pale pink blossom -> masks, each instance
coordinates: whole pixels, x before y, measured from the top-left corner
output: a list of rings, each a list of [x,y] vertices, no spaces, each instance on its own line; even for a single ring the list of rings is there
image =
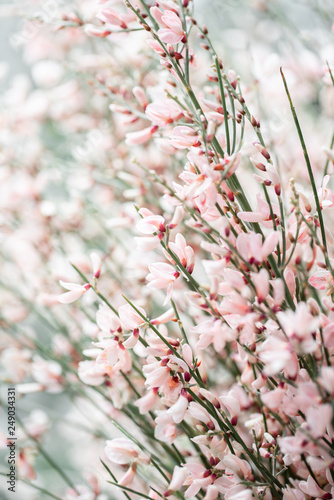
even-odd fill
[[[89,360],[79,361],[78,372],[78,376],[85,384],[94,386],[98,386],[104,383],[105,379],[106,371],[105,366],[101,364],[98,364],[94,361]]]
[[[311,475],[309,475],[307,481],[300,481],[299,483],[299,487],[302,492],[313,497],[322,497],[326,492],[318,486],[318,485]]]
[[[177,434],[177,429],[175,424],[171,416],[166,414],[166,412],[161,411],[157,411],[157,417],[155,420],[156,426],[154,432],[155,438],[166,443],[171,444],[175,441]]]
[[[212,430],[215,429],[215,424],[212,419],[210,415],[205,408],[204,408],[197,403],[192,401],[189,405],[188,410],[189,415],[193,418],[202,422],[206,424],[208,428]]]
[[[58,299],[59,302],[64,304],[73,302],[80,298],[83,294],[87,292],[91,286],[89,283],[82,285],[71,283],[67,283],[60,280],[59,282],[61,286],[69,291],[59,296]]]
[[[328,190],[327,186],[330,180],[330,176],[326,175],[323,179],[322,187],[317,191],[321,208],[323,209],[327,208],[332,207],[334,206],[334,196],[333,192],[329,189]]]
[[[173,320],[175,317],[175,313],[173,308],[171,308],[158,317],[151,320],[151,324],[156,325],[163,324]]]
[[[155,18],[158,20],[159,24],[163,26],[158,32],[160,39],[165,43],[172,44],[176,44],[181,41],[185,42],[186,38],[183,28],[182,22],[178,15],[174,11],[167,10],[162,14],[156,12],[160,9],[154,8],[150,10],[153,11]]]
[[[300,302],[297,306],[295,311],[290,310],[279,312],[277,315],[286,335],[287,335],[293,344],[297,352],[306,353],[315,352],[317,345],[314,335],[319,327],[320,322],[319,318],[312,315],[306,303]]]
[[[167,491],[164,494],[164,496],[169,496],[180,489],[184,484],[185,479],[188,475],[188,470],[183,467],[175,466],[173,471],[173,475]]]
[[[188,148],[199,146],[200,142],[196,131],[190,127],[186,126],[176,126],[173,130],[170,142],[173,146],[178,149],[190,149]]]
[[[252,280],[254,284],[256,291],[258,302],[261,303],[266,299],[269,293],[270,288],[269,283],[269,276],[268,272],[264,269],[262,268],[256,275],[255,272],[252,276]]]
[[[162,99],[148,105],[145,112],[148,119],[151,120],[154,125],[163,127],[182,117],[183,113],[182,109],[176,102],[171,99]]]
[[[138,407],[140,414],[145,414],[152,410],[152,409],[158,401],[159,400],[158,391],[158,390],[154,388],[146,393],[146,394],[135,402],[134,405]]]
[[[305,497],[302,491],[296,489],[289,486],[288,486],[282,490],[283,492],[283,500],[305,500]]]
[[[237,239],[237,250],[246,261],[252,264],[259,264],[269,256],[275,249],[279,239],[279,236],[277,232],[272,232],[262,244],[262,235],[253,233],[248,234],[244,233],[240,234]]]
[[[93,274],[96,279],[100,278],[101,270],[102,261],[100,255],[96,252],[92,252],[90,256],[91,258],[93,270]]]
[[[136,473],[137,465],[136,463],[132,463],[128,470],[125,474],[118,482],[119,485],[122,486],[130,486],[133,481],[135,477]]]
[[[310,428],[310,432],[315,438],[319,438],[326,433],[327,429],[331,424],[333,413],[332,407],[328,404],[322,404],[321,406],[315,407],[309,407],[306,413],[306,420]]]
[[[122,370],[126,373],[130,371],[132,366],[131,357],[124,345],[120,343],[116,340],[108,338],[110,339],[104,339],[99,342],[92,343],[97,347],[102,349],[96,359],[96,362],[111,367],[116,371]]]
[[[185,497],[188,498],[195,497],[201,488],[205,488],[212,484],[214,480],[211,473],[208,473],[204,466],[199,463],[187,463],[185,466],[189,473],[189,475],[183,484],[189,486],[185,493]]]
[[[124,20],[120,13],[116,11],[109,8],[106,8],[101,10],[97,17],[106,23],[110,24],[114,26],[118,26],[122,28],[122,29],[126,29],[127,25]]]
[[[183,207],[181,206],[177,206],[174,213],[173,217],[169,225],[169,229],[173,229],[179,225],[182,221],[184,217],[185,213],[185,211]]]
[[[156,232],[165,232],[166,230],[165,223],[165,219],[160,215],[155,215],[149,210],[145,208],[141,208],[138,213],[143,217],[137,224],[137,229],[142,233],[147,235],[151,235]]]
[[[148,287],[154,289],[158,289],[167,288],[167,296],[165,302],[166,304],[171,296],[173,290],[173,286],[180,273],[174,269],[174,267],[169,264],[161,262],[157,262],[149,265],[149,269],[150,273],[147,275]]]
[[[222,404],[228,411],[230,415],[230,418],[232,425],[236,425],[238,420],[238,416],[240,413],[240,402],[238,397],[235,391],[231,390],[232,391],[229,391],[228,395],[224,395],[219,397],[219,400]]]
[[[155,132],[157,131],[158,127],[155,125],[135,132],[130,132],[126,134],[126,136],[125,143],[130,146],[133,146],[143,144],[151,139]]]
[[[138,102],[144,110],[145,110],[148,104],[147,96],[146,95],[145,91],[142,87],[138,86],[135,86],[132,90],[133,93]]]
[[[228,474],[228,471],[231,471],[242,479],[246,479],[250,477],[252,473],[252,469],[247,461],[240,458],[235,455],[230,454],[223,458],[222,462],[226,468],[225,472]]]
[[[132,330],[137,328],[146,321],[134,309],[130,304],[126,304],[118,308],[119,317],[122,327],[127,330]],[[144,309],[140,306],[136,306],[136,309],[146,318],[146,313]]]
[[[90,24],[85,24],[84,29],[85,33],[89,36],[97,37],[100,38],[104,38],[110,35],[111,33],[112,32],[104,27],[98,27],[94,25]]]
[[[125,465],[130,463],[139,457],[141,453],[140,449],[130,439],[126,438],[114,438],[116,439],[106,441],[105,452],[108,459],[113,463],[121,465]]]
[[[188,401],[186,391],[183,390],[177,402],[172,406],[168,409],[166,413],[171,416],[174,422],[178,424],[178,423],[182,422],[185,416],[188,406]]]
[[[146,385],[151,389],[155,389],[153,388],[159,387],[169,378],[170,374],[170,369],[167,365],[167,362],[163,361],[155,361],[155,357],[154,360],[143,367],[143,372],[146,379],[145,385]]]
[[[99,306],[99,310],[96,313],[96,320],[97,324],[101,331],[108,334],[122,331],[121,330],[121,325],[119,317],[105,304]]]
[[[261,196],[258,193],[257,197],[258,211],[246,212],[242,211],[238,212],[238,216],[241,220],[254,223],[258,222],[259,223],[263,223],[264,227],[272,228],[273,222],[271,218],[270,206],[267,202],[263,200]],[[275,220],[279,213],[279,209],[278,205],[273,203],[272,206]]]
[[[271,335],[259,348],[259,356],[265,365],[264,372],[268,376],[276,374],[283,370],[292,378],[295,378],[298,372],[299,368],[298,360],[296,355],[293,351],[292,346],[287,342],[279,339]]]
[[[156,248],[160,245],[161,239],[160,235],[154,235],[156,236],[140,237],[135,237],[134,240],[136,242],[137,248],[139,252],[147,252],[152,250]]]
[[[193,270],[195,262],[195,255],[194,251],[191,246],[187,245],[184,236],[179,232],[175,237],[175,242],[169,242],[169,247],[171,251],[175,254],[183,267],[187,269],[190,274],[194,271]],[[166,257],[173,263],[175,264],[172,257],[166,251],[165,253]]]
[[[319,290],[324,290],[329,288],[333,286],[334,284],[334,280],[332,275],[330,271],[324,270],[320,271],[318,271],[313,273],[309,279],[309,283],[315,288]]]

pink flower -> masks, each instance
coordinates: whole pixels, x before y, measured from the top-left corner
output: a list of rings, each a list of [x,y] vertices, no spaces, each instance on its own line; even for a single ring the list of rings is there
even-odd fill
[[[91,284],[87,283],[85,285],[81,285],[72,283],[67,283],[60,280],[59,282],[61,286],[70,291],[65,293],[58,297],[58,301],[61,303],[71,303],[77,300],[78,299],[91,288]]]
[[[322,497],[327,493],[322,489],[321,489],[311,475],[309,475],[307,481],[300,481],[299,483],[299,487],[302,492],[313,497]]]
[[[252,276],[252,280],[254,284],[256,291],[258,302],[261,303],[266,299],[269,293],[270,288],[269,287],[269,276],[268,272],[264,269],[262,268],[256,275],[255,272]]]
[[[262,199],[258,193],[257,197],[258,211],[256,212],[244,212],[242,211],[238,212],[238,216],[241,220],[253,223],[265,223],[263,224],[265,227],[272,228],[273,223],[271,218],[270,207],[268,203]],[[274,215],[276,218],[279,213],[279,207],[275,204],[271,204],[274,212]]]
[[[174,100],[170,99],[162,99],[148,105],[145,112],[149,120],[151,120],[154,125],[164,127],[169,124],[183,116],[183,110]]]
[[[155,50],[161,57],[165,56],[165,52],[161,46],[156,40],[152,39],[148,39],[147,42],[153,50]]]
[[[86,24],[84,27],[84,32],[89,36],[97,37],[100,38],[104,38],[110,35],[112,31],[108,30],[107,30],[103,27],[98,27],[94,25],[90,24]]]
[[[113,339],[104,339],[99,342],[92,343],[103,350],[98,355],[96,359],[96,363],[106,365],[106,370],[108,370],[108,367],[112,367],[115,372],[121,370],[126,373],[130,371],[132,366],[131,356],[127,350],[122,344],[117,341]]]
[[[177,206],[174,213],[173,217],[169,225],[169,229],[173,229],[179,225],[182,221],[184,217],[185,213],[184,208],[181,206]]]
[[[292,488],[289,486],[288,486],[282,490],[283,492],[283,500],[305,500],[305,497],[303,493],[299,490]]]
[[[192,147],[199,146],[200,142],[196,131],[188,126],[176,126],[173,130],[170,142],[175,148],[180,149],[188,149]]]
[[[135,86],[132,90],[133,93],[138,102],[144,110],[145,110],[148,104],[148,102],[146,94],[143,88],[138,86]]]
[[[106,441],[105,452],[108,459],[113,463],[120,465],[125,465],[130,463],[134,460],[138,458],[140,454],[140,450],[130,439],[126,438],[118,438]]]
[[[143,372],[146,379],[145,385],[152,389],[159,387],[164,384],[164,383],[169,377],[170,373],[170,369],[167,365],[167,362],[164,360],[160,361],[156,361],[155,358],[148,358],[148,364],[143,366]]]
[[[135,237],[134,240],[136,242],[137,248],[139,252],[147,252],[152,250],[156,248],[160,245],[161,240],[160,235],[155,235],[157,236],[145,237]]]
[[[157,131],[158,127],[154,125],[154,126],[149,127],[135,132],[127,133],[125,143],[130,146],[134,146],[137,145],[142,144],[150,140],[155,132]]]
[[[235,474],[242,479],[246,479],[250,477],[252,473],[252,469],[247,461],[240,458],[235,455],[230,454],[223,458],[222,462],[226,468],[225,473],[228,474],[230,470]]]
[[[105,380],[106,370],[104,366],[99,364],[92,360],[88,360],[79,362],[78,373],[79,378],[85,384],[94,386],[98,386],[104,383]]]
[[[195,256],[194,251],[191,247],[186,245],[186,241],[182,234],[178,233],[175,238],[175,242],[170,242],[169,245],[170,250],[175,254],[183,267],[187,269],[187,271],[191,274],[193,271],[195,260]],[[175,263],[169,254],[165,253],[167,258],[173,263]]]
[[[299,370],[299,366],[298,359],[291,346],[288,342],[283,341],[272,335],[259,347],[259,356],[261,360],[265,364],[264,373],[269,376],[277,374],[283,369],[290,378],[295,378]]]
[[[165,302],[166,303],[169,299],[172,293],[174,283],[181,273],[175,271],[174,267],[169,264],[161,262],[157,262],[149,265],[149,269],[150,273],[147,275],[148,287],[154,289],[158,289],[167,288],[167,296]]]
[[[178,424],[178,423],[182,422],[185,416],[188,406],[187,392],[183,389],[179,398],[177,402],[172,406],[168,409],[166,413],[171,416],[174,422]]]
[[[92,252],[90,256],[91,258],[93,270],[93,274],[96,279],[98,279],[100,276],[101,272],[101,268],[102,262],[101,258],[99,254],[95,252]]]
[[[156,232],[165,232],[166,230],[165,223],[165,219],[160,215],[155,215],[149,210],[145,208],[141,208],[138,213],[143,217],[137,224],[137,229],[144,234],[152,234]]]
[[[245,260],[251,264],[255,264],[259,265],[273,252],[277,245],[279,238],[278,232],[272,232],[265,240],[262,244],[262,235],[253,233],[248,234],[244,233],[240,234],[237,239],[237,250]]]
[[[186,36],[183,29],[182,22],[178,15],[174,11],[166,10],[163,15],[160,10],[159,14],[157,11],[160,9],[152,8],[153,12],[160,25],[164,26],[158,32],[160,39],[165,43],[172,44],[176,44],[181,41],[186,42]]]
[[[333,286],[334,282],[333,276],[332,276],[331,272],[326,270],[321,270],[323,271],[318,271],[312,274],[312,275],[309,279],[309,281],[310,285],[319,290],[324,290],[329,288]]]
[[[211,473],[208,472],[202,464],[196,463],[186,463],[185,466],[189,473],[189,475],[183,484],[189,486],[185,493],[185,497],[188,498],[195,497],[201,488],[205,488],[212,484],[214,480]]]
[[[192,401],[189,405],[188,410],[189,415],[193,418],[202,422],[205,423],[210,430],[214,430],[215,428],[215,423],[213,422],[211,417],[207,411],[207,410],[197,403]]]
[[[238,416],[240,413],[240,402],[238,397],[235,391],[231,390],[227,395],[219,397],[219,400],[222,404],[228,411],[229,412],[232,425],[236,425],[238,420]]]
[[[143,415],[144,414],[148,413],[155,405],[159,400],[158,391],[158,389],[154,388],[146,393],[146,394],[135,402],[134,405],[138,407],[139,411],[139,413]]]
[[[127,25],[124,21],[121,15],[117,12],[109,8],[108,8],[100,10],[102,11],[96,16],[106,23],[116,26],[118,26],[122,28],[122,29],[126,29]]]
[[[127,330],[132,330],[137,328],[146,321],[133,309],[133,308],[130,304],[126,304],[118,308],[119,317],[123,328]],[[146,316],[146,312],[142,307],[136,306],[136,307],[145,318]]]
[[[320,323],[319,317],[314,317],[311,313],[306,303],[300,302],[297,306],[295,311],[289,310],[279,312],[277,315],[284,331],[289,338],[296,351],[301,354],[314,352],[317,348],[317,344],[314,337]]]
[[[323,180],[322,187],[317,191],[318,193],[320,205],[322,209],[333,207],[334,203],[334,196],[333,192],[326,187],[327,186],[330,179],[330,175],[326,175]]]
[[[169,496],[173,494],[174,492],[179,490],[184,484],[185,480],[188,475],[188,470],[183,467],[174,466],[173,475],[168,489],[164,494],[164,496]]]
[[[316,407],[310,407],[306,412],[306,420],[310,428],[310,433],[316,438],[320,438],[324,434],[325,434],[328,427],[331,423],[333,415],[332,407],[328,404],[323,404]]]
[[[175,313],[173,308],[171,308],[158,317],[151,320],[151,323],[154,325],[158,325],[166,323],[173,320],[175,317]]]
[[[96,320],[97,324],[101,331],[108,334],[121,331],[121,324],[118,316],[105,304],[100,305],[99,309],[96,314]]]
[[[121,486],[126,486],[130,485],[133,481],[135,477],[137,466],[137,464],[136,463],[132,463],[125,475],[118,481],[118,484]]]
[[[169,444],[172,444],[176,438],[177,432],[176,426],[171,416],[164,411],[157,411],[157,417],[155,420],[156,426],[154,432],[155,438],[161,441],[166,442]]]
[[[285,389],[281,387],[278,387],[273,390],[268,392],[261,395],[262,402],[271,410],[277,412],[281,405],[285,394],[286,393]]]

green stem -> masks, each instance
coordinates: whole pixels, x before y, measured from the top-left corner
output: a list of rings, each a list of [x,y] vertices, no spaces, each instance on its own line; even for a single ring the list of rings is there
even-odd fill
[[[310,180],[317,209],[319,220],[322,237],[322,241],[327,254],[327,246],[325,230],[322,214],[322,212],[317,191],[316,185],[309,157],[304,139],[299,122],[292,100],[285,77],[282,68],[280,70],[284,85],[285,89],[289,102],[291,110],[297,131],[302,148]]]

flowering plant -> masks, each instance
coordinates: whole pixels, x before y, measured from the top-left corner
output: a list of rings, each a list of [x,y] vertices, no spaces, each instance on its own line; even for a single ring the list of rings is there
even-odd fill
[[[281,68],[278,93],[287,106],[283,130],[270,132],[270,88],[261,125],[256,112],[256,90],[247,87],[233,69],[229,71],[206,27],[194,19],[193,0],[123,0],[96,4],[91,0],[76,10],[62,4],[52,18],[30,21],[39,27],[24,48],[37,88],[29,90],[26,80],[16,80],[1,117],[8,130],[0,136],[9,146],[2,158],[3,245],[1,362],[4,381],[14,385],[25,413],[18,411],[18,476],[32,498],[103,500],[111,496],[157,500],[164,497],[233,500],[334,498],[333,419],[334,369],[331,363],[334,351],[334,280],[331,223],[334,196],[329,186],[334,158],[333,139],[322,167],[317,146],[309,153],[298,109],[303,103],[290,81],[293,72]],[[67,444],[75,440],[77,451],[59,456],[60,443],[54,442],[48,452],[47,435],[55,436],[56,425]],[[323,91],[332,97],[334,80],[331,64],[321,68]],[[39,407],[49,408],[55,400],[65,414],[49,418]],[[53,478],[49,481],[37,465],[42,459]],[[296,71],[300,86],[307,77]],[[14,148],[20,139],[23,150]]]

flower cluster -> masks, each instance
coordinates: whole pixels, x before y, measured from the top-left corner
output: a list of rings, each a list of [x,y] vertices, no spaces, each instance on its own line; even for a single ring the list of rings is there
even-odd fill
[[[5,379],[15,385],[22,400],[26,401],[33,392],[66,398],[88,443],[80,442],[78,457],[69,457],[82,468],[82,457],[87,453],[83,477],[74,479],[45,452],[43,439],[52,425],[44,413],[36,410],[21,421],[19,477],[44,494],[46,490],[33,482],[40,477],[33,458],[39,453],[68,486],[59,495],[56,481],[54,499],[106,500],[108,493],[158,500],[162,498],[299,500],[334,498],[333,400],[334,392],[334,259],[330,217],[334,203],[330,182],[334,160],[333,139],[323,167],[317,148],[309,154],[295,106],[301,99],[281,68],[280,93],[290,114],[286,139],[270,136],[263,111],[264,127],[257,118],[257,91],[244,85],[236,72],[226,69],[207,28],[193,18],[193,1],[101,1],[97,7],[93,0],[83,3],[79,12],[66,8],[51,22],[57,29],[52,40],[46,24],[24,49],[38,89],[30,89],[27,80],[18,80],[7,97],[9,104],[1,119],[9,131],[0,135],[0,142],[11,142],[8,152],[2,153],[3,259],[1,294],[4,310],[1,320],[9,333],[3,335],[0,357]],[[333,93],[334,76],[330,64],[325,69],[318,65],[325,91]],[[10,99],[22,99],[22,110],[12,115]],[[14,147],[22,137],[24,156]]]

